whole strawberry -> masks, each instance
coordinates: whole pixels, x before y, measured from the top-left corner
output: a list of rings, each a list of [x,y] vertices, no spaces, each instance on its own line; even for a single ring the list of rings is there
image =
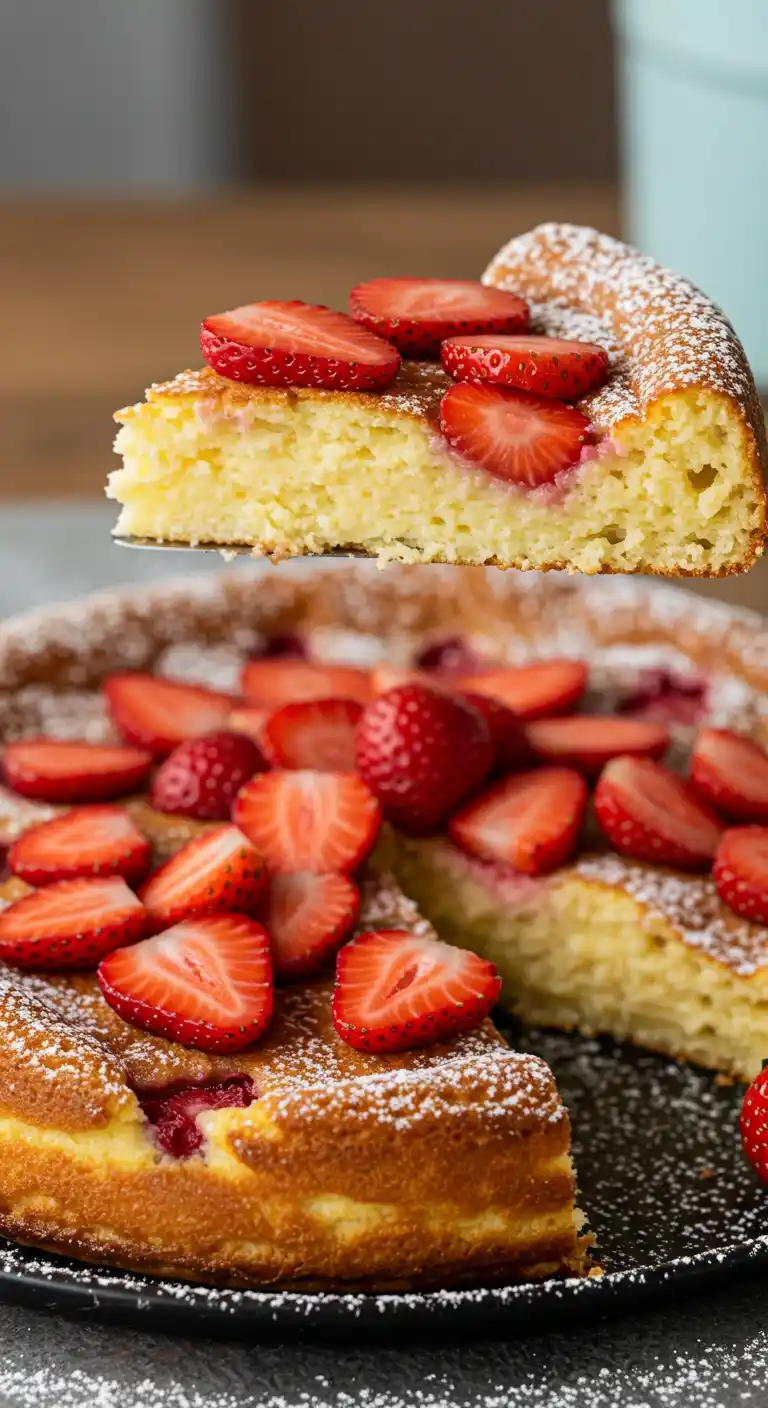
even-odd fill
[[[206,734],[178,745],[156,772],[151,789],[151,804],[160,811],[178,813],[201,820],[229,820],[235,796],[241,787],[256,774],[264,770],[267,765],[257,744],[246,735],[223,730]]]
[[[473,707],[455,696],[417,683],[397,687],[378,697],[366,707],[356,729],[356,758],[359,774],[383,805],[387,818],[403,831],[416,835],[432,832],[468,795],[481,786],[495,762],[495,751],[486,722]]]
[[[768,1182],[768,1062],[754,1079],[745,1094],[740,1117],[740,1133],[745,1154],[758,1176],[764,1182]]]

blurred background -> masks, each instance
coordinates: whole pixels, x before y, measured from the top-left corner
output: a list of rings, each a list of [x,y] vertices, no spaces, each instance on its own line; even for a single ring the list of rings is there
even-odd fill
[[[762,273],[766,184],[761,177],[768,141],[768,0],[418,0],[129,0],[0,0],[0,260],[6,333],[0,341],[0,612],[100,583],[218,565],[112,548],[107,536],[114,510],[100,498],[111,460],[112,410],[140,397],[146,385],[199,362],[198,326],[205,313],[264,297],[296,297],[343,307],[351,285],[383,273],[476,277],[504,240],[542,219],[570,219],[629,235],[655,256],[688,274],[723,305],[746,343],[761,384],[768,387],[768,284]],[[702,589],[758,606],[768,604],[765,573]]]

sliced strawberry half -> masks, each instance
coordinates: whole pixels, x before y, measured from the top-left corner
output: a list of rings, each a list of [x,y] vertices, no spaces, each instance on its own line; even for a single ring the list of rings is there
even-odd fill
[[[257,922],[237,913],[189,919],[154,937],[107,955],[98,968],[98,981],[105,1000],[126,1021],[167,1038],[209,1052],[240,1051],[262,1037],[270,1025],[273,1009],[273,986],[270,948],[266,930]]]
[[[730,828],[723,833],[715,855],[713,875],[718,892],[725,903],[738,915],[754,923],[768,925],[768,828],[755,826]]]
[[[764,1182],[768,1184],[768,1066],[764,1066],[752,1082],[745,1094],[740,1116],[740,1133],[744,1152],[758,1177]]]
[[[340,1037],[356,1050],[383,1053],[414,1048],[452,1037],[476,1027],[488,1015],[500,992],[501,980],[494,965],[469,951],[453,947],[431,937],[402,930],[383,930],[367,932],[343,947],[338,955],[332,1009],[335,1028]]]
[[[454,689],[488,696],[504,704],[523,721],[565,714],[576,706],[586,687],[588,676],[587,667],[579,659],[555,658],[525,665],[505,667],[484,671],[452,680],[451,685]]]
[[[297,874],[275,875],[270,884],[268,901],[263,918],[271,942],[275,975],[279,980],[310,976],[318,971],[354,928],[359,912],[359,892],[349,876],[341,874],[318,874],[304,872]]]
[[[384,662],[373,669],[370,676],[372,695],[377,696],[399,687],[412,684],[420,684],[429,688],[440,688],[439,680],[425,670],[407,666],[398,666]]]
[[[262,727],[268,716],[269,711],[265,709],[238,707],[230,712],[227,718],[227,726],[228,730],[248,737],[259,746]]]
[[[612,758],[622,755],[641,756],[656,758],[663,756],[669,744],[669,730],[662,725],[635,719],[606,716],[575,715],[562,718],[543,719],[528,724],[526,730],[527,739],[534,753],[543,761],[562,764],[574,768],[590,777],[597,775]]]
[[[607,379],[610,360],[605,349],[593,343],[528,334],[524,336],[462,336],[442,342],[441,359],[446,370],[456,381],[506,387],[550,398],[573,400],[597,388]]]
[[[140,893],[154,928],[169,926],[186,917],[224,912],[253,913],[267,887],[263,860],[237,826],[227,825],[210,830],[188,842],[150,878]]]
[[[3,772],[8,785],[21,795],[54,803],[80,803],[95,802],[125,795],[141,787],[146,780],[153,762],[152,753],[137,748],[56,740],[40,737],[7,744],[3,753]]]
[[[234,799],[241,786],[255,774],[264,770],[267,764],[260,748],[250,737],[227,730],[218,730],[179,744],[161,765],[153,778],[150,795],[152,807],[168,813],[178,813],[200,820],[229,820]]]
[[[143,905],[121,877],[63,880],[27,895],[0,913],[0,960],[14,966],[30,969],[72,969],[94,967],[105,954],[118,947],[139,940],[147,930],[147,915]]]
[[[524,873],[536,875],[551,871],[568,860],[575,850],[587,802],[587,787],[582,777],[576,772],[563,768],[544,768],[537,771],[513,774],[474,800],[451,820],[448,828],[451,839],[464,850],[484,860],[508,865]]]
[[[724,729],[704,728],[698,735],[690,759],[690,779],[697,792],[707,801],[731,820],[747,822],[768,822],[768,753],[753,740]]]
[[[137,672],[111,675],[104,683],[103,689],[111,717],[123,738],[128,742],[144,748],[158,757],[170,753],[176,745],[188,739],[225,727],[227,717],[234,704],[229,695],[201,687]]]
[[[258,385],[326,388],[330,390],[379,390],[395,377],[401,360],[394,346],[346,315],[323,306],[294,302],[266,301],[243,306],[206,318],[201,327],[201,348],[206,361],[223,377]]]
[[[267,759],[274,767],[335,772],[351,772],[355,770],[355,727],[363,711],[360,703],[346,699],[324,699],[288,704],[271,714],[262,731],[261,745]]]
[[[116,806],[94,806],[75,809],[30,828],[9,849],[7,860],[10,870],[29,884],[37,887],[68,879],[120,875],[131,885],[141,881],[148,871],[151,859],[151,846],[124,809]]]
[[[316,873],[353,871],[369,853],[377,837],[381,822],[381,805],[360,777],[352,773],[333,773],[310,770],[265,773],[254,779],[241,790],[234,806],[233,819],[254,845],[272,873],[311,871]]]
[[[329,698],[344,698],[365,704],[372,695],[369,672],[354,667],[338,665],[325,666],[302,660],[278,659],[260,659],[249,662],[244,669],[242,679],[243,692],[255,707],[267,710],[274,710],[286,704]]]
[[[717,848],[722,830],[722,823],[700,800],[690,785],[661,765],[646,758],[619,757],[609,763],[599,779],[594,798],[595,812],[603,833],[618,851],[637,860],[659,863],[685,870],[707,869]]]
[[[443,396],[440,408],[441,431],[451,447],[472,464],[503,481],[530,488],[551,483],[562,472],[578,464],[583,448],[591,439],[590,422],[580,411],[570,405],[539,397],[483,386],[457,384]]]
[[[529,310],[526,302],[514,294],[473,281],[426,278],[378,278],[357,286],[350,294],[350,312],[353,317],[396,346],[403,355],[410,358],[439,357],[441,341],[459,332],[484,332],[507,333],[528,328]]]

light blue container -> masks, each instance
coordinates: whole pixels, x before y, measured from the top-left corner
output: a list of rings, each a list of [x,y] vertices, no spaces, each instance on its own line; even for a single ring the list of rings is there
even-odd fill
[[[613,0],[617,35],[628,236],[642,250],[691,279],[724,309],[744,343],[759,387],[768,391],[768,0]]]

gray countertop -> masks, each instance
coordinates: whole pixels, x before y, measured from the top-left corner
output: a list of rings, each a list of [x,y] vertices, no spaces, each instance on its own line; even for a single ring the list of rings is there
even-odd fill
[[[514,1403],[531,1408],[723,1408],[768,1403],[768,1279],[753,1277],[736,1288],[614,1320],[588,1323],[518,1341],[443,1345],[400,1342],[396,1347],[367,1347],[351,1339],[349,1345],[239,1344],[161,1336],[0,1304],[0,1404],[8,1408],[252,1408],[492,1408]],[[71,504],[0,509],[0,615],[116,583],[150,581],[177,571],[203,573],[220,569],[219,558],[130,552],[112,547],[107,533],[114,514],[108,506]]]

